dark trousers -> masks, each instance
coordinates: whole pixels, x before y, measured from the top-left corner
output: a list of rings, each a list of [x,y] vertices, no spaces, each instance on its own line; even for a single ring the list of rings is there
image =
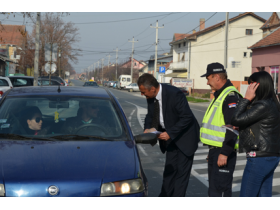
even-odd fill
[[[159,196],[162,197],[185,197],[185,195],[187,188],[189,180],[194,155],[190,156],[187,156],[180,151],[180,149],[176,146],[174,142],[172,142],[167,146],[166,151],[166,159],[165,166],[163,174],[163,180],[161,192]]]
[[[236,152],[233,151],[228,157],[227,161],[227,165],[222,167],[218,167],[217,163],[221,150],[221,148],[214,148],[216,149],[211,149],[209,150],[208,159],[208,174],[209,186],[208,193],[209,197],[231,197],[232,195],[232,189],[233,173],[235,168],[237,155],[236,157]]]

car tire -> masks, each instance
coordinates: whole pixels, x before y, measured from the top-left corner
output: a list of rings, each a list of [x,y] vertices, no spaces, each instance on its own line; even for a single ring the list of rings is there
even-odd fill
[[[131,92],[133,92],[133,89],[128,90]]]

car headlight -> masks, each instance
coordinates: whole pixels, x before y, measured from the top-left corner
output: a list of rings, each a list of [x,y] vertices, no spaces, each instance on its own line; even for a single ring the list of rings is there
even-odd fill
[[[127,180],[123,181],[106,183],[102,184],[101,188],[101,192],[100,196],[109,196],[118,195],[131,194],[141,192],[144,190],[144,186],[142,180],[140,179],[135,179],[131,180]]]
[[[5,196],[5,189],[4,184],[0,184],[0,196]]]

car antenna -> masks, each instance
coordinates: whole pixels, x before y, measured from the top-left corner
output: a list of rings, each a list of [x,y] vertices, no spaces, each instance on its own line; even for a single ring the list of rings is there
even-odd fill
[[[61,92],[60,85],[58,85],[58,90],[57,90],[59,94]]]

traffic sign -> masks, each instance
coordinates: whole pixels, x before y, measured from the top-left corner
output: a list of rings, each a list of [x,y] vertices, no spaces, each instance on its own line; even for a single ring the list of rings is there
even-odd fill
[[[50,68],[50,63],[46,63],[45,66],[45,70],[49,75],[51,69],[51,74],[53,74],[56,70],[57,68],[55,63],[52,64]]]
[[[160,66],[159,69],[159,73],[165,73],[165,67],[164,66]]]

